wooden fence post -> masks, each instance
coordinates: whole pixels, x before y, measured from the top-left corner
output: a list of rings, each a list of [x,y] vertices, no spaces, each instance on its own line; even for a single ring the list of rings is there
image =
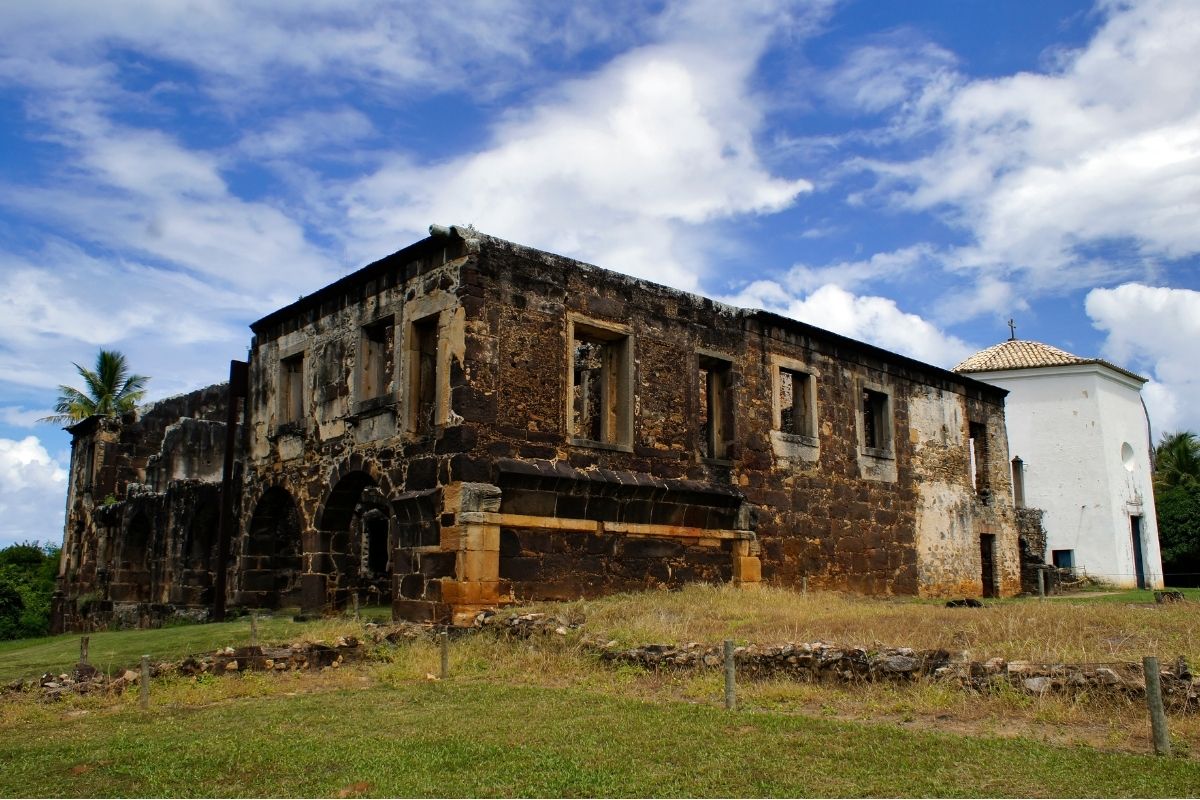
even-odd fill
[[[149,655],[143,654],[141,658],[141,675],[140,698],[140,705],[143,710],[149,709],[150,691],[150,678]]]
[[[254,647],[258,645],[257,613],[252,612],[250,619],[250,646]]]
[[[444,631],[439,634],[440,652],[440,676],[443,681],[449,677],[449,661],[448,632]]]
[[[82,636],[80,642],[80,651],[79,662],[84,665],[88,664],[89,654],[89,636]]]
[[[1147,702],[1150,714],[1153,742],[1156,755],[1170,755],[1171,749],[1168,729],[1162,697],[1159,664],[1158,659],[1153,656],[1145,656],[1143,660],[1143,669],[1145,677]]]
[[[736,709],[736,671],[734,655],[734,641],[726,639],[724,643],[724,665],[725,687],[725,707],[729,710]]]
[[[1045,599],[1045,570],[1039,568],[1037,572],[1038,592],[1039,598]]]

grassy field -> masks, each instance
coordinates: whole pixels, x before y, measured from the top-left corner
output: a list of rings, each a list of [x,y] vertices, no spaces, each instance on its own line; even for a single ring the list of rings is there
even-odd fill
[[[977,738],[900,730],[889,726],[844,723],[775,712],[728,712],[711,706],[648,702],[586,689],[523,686],[466,681],[406,681],[266,696],[198,706],[175,703],[143,713],[129,700],[83,713],[41,708],[2,723],[0,794],[7,796],[748,796],[1186,796],[1200,787],[1200,765],[1193,761],[1101,753],[1093,749],[1056,747],[1020,739]],[[339,681],[355,679],[349,670]]]
[[[177,660],[189,655],[212,652],[218,648],[248,644],[250,634],[250,622],[248,616],[221,623],[181,625],[150,631],[127,630],[89,634],[89,662],[109,674],[137,664],[143,653],[155,660]],[[39,676],[45,672],[57,673],[69,671],[79,659],[80,634],[64,634],[36,639],[0,641],[0,683]],[[280,613],[273,616],[260,616],[257,623],[261,642],[288,643],[302,639],[317,640],[333,639],[345,633],[361,633],[361,626],[348,619],[331,619],[300,623],[293,622],[291,614]],[[364,620],[390,619],[390,614],[381,609],[365,609],[361,615]]]
[[[436,682],[437,648],[425,640],[379,649],[371,662],[321,672],[155,680],[152,711],[139,712],[135,696],[72,697],[50,705],[20,694],[0,700],[0,795],[551,795],[593,794],[624,795],[1192,795],[1200,785],[1200,720],[1174,714],[1169,722],[1178,759],[1137,756],[1150,751],[1146,711],[1141,702],[1108,697],[1034,697],[1011,690],[974,694],[941,684],[834,685],[771,681],[739,683],[739,711],[724,712],[720,672],[682,673],[603,665],[579,641],[584,634],[627,642],[826,641],[870,647],[873,643],[971,650],[972,656],[1085,661],[1196,655],[1195,603],[1155,606],[1147,594],[1093,595],[1078,599],[1002,601],[981,609],[947,609],[933,602],[852,598],[831,594],[800,595],[769,589],[752,592],[697,586],[680,592],[639,594],[540,606],[539,610],[588,620],[580,631],[516,642],[485,635],[456,639],[451,646],[451,680]],[[92,634],[93,663],[128,667],[145,651],[166,658],[246,643],[247,619],[217,625]],[[0,644],[0,674],[40,674],[44,657],[66,668],[78,654],[78,637]],[[296,624],[283,616],[259,622],[264,642],[328,639],[363,628],[348,618]]]

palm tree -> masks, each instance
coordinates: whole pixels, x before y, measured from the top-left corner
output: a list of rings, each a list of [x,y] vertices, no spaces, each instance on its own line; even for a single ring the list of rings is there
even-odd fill
[[[101,349],[97,356],[94,371],[75,364],[76,369],[86,384],[86,390],[82,391],[66,385],[60,385],[58,399],[54,409],[56,414],[42,418],[41,422],[58,423],[76,422],[94,415],[111,417],[134,410],[146,392],[144,388],[149,377],[130,373],[124,354]]]
[[[1188,487],[1200,487],[1200,442],[1195,433],[1188,431],[1180,431],[1172,433],[1164,433],[1155,451],[1155,472],[1154,481],[1157,488]]]

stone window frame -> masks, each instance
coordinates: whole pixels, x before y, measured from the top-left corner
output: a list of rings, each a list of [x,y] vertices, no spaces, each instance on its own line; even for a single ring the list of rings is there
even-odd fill
[[[732,459],[729,444],[737,440],[737,398],[736,394],[737,378],[735,371],[735,358],[728,353],[702,348],[696,348],[697,372],[706,365],[721,365],[720,371],[725,377],[725,385],[721,388],[724,395],[726,407],[718,410],[719,415],[724,421],[721,427],[727,427],[723,437],[724,447],[718,447],[716,440],[712,438],[715,428],[710,414],[709,442],[705,443],[699,438],[702,434],[697,425],[697,449],[703,461],[720,464],[732,464]],[[693,396],[695,402],[707,408],[709,386],[698,386]],[[700,419],[697,413],[694,418]]]
[[[398,336],[396,330],[400,327],[395,313],[380,314],[370,321],[360,325],[357,355],[352,378],[355,413],[361,413],[379,408],[394,407],[401,382],[398,378],[400,357],[397,350]],[[366,361],[369,355],[370,346],[368,342],[371,329],[386,329],[390,327],[392,354],[392,365],[391,374],[383,392],[369,395],[365,384],[366,378]]]
[[[777,354],[770,354],[771,427],[770,436],[773,451],[777,457],[786,461],[817,462],[820,457],[820,411],[819,388],[822,377],[821,371],[811,362]],[[781,370],[807,375],[810,402],[808,416],[808,429],[814,432],[812,436],[783,432],[782,427],[782,407],[780,399],[782,383]]]
[[[992,482],[989,467],[989,458],[990,444],[988,440],[988,426],[985,422],[974,420],[967,420],[967,438],[969,473],[968,478],[971,483],[971,488],[977,498],[986,504],[990,498],[992,492],[991,487]]]
[[[859,380],[856,393],[855,414],[859,451],[860,455],[875,459],[894,460],[896,447],[894,413],[894,393],[892,387],[866,380]],[[865,412],[862,406],[863,397],[867,392],[883,398],[883,411],[877,415],[876,430],[883,429],[882,439],[887,445],[883,447],[868,447],[866,443],[866,429]]]
[[[399,417],[404,436],[410,440],[428,437],[438,430],[458,423],[462,420],[451,410],[450,363],[455,354],[461,359],[461,347],[465,315],[455,296],[446,294],[417,296],[405,304],[396,322],[402,333],[399,342],[394,341],[394,356],[399,392]],[[414,358],[419,341],[417,334],[418,326],[436,318],[436,352],[432,431],[422,431],[417,423],[418,405],[417,393],[421,387],[415,372],[420,366],[419,360]]]
[[[635,338],[632,326],[600,320],[570,312],[566,319],[565,385],[564,412],[564,428],[571,445],[629,452],[633,452],[634,426],[634,386]],[[575,436],[574,419],[574,346],[577,330],[602,340],[623,342],[620,353],[620,363],[613,369],[619,382],[616,391],[616,407],[603,416],[616,418],[608,423],[602,422],[602,439],[596,440]]]
[[[309,425],[309,416],[307,412],[307,378],[310,367],[307,347],[304,343],[279,348],[279,356],[276,362],[276,418],[275,435],[298,434],[307,430]],[[298,361],[300,365],[299,382],[298,414],[293,414],[293,392],[289,377],[292,373],[287,366]]]

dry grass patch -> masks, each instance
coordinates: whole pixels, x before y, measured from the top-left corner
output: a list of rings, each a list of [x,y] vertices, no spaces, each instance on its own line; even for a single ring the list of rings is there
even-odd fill
[[[676,592],[629,593],[562,604],[538,604],[536,610],[582,615],[592,635],[608,636],[623,645],[696,642],[716,643],[725,638],[761,644],[822,641],[854,646],[883,645],[968,652],[973,659],[1001,658],[1049,663],[1135,661],[1150,653],[1165,659],[1183,655],[1193,662],[1200,658],[1200,620],[1195,603],[1166,604],[1017,600],[991,601],[983,608],[945,608],[941,603],[904,598],[868,598],[821,592],[806,594],[765,586],[751,592],[728,586],[693,585]]]

